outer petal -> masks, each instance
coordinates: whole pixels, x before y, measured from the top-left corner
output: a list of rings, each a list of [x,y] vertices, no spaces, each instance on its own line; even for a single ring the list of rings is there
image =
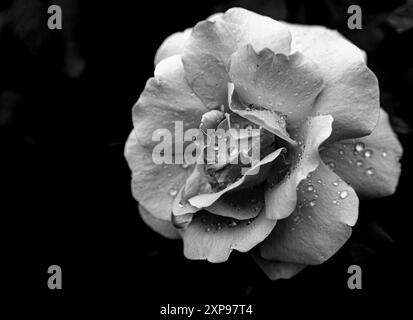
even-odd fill
[[[328,145],[320,152],[322,158],[324,162],[333,166],[335,171],[341,178],[352,185],[360,197],[381,197],[390,195],[394,193],[397,186],[401,170],[399,160],[403,151],[402,147],[391,127],[387,113],[381,108],[379,123],[370,136],[353,140],[345,140]]]
[[[287,123],[294,125],[308,116],[312,110],[314,102],[321,90],[323,81],[320,71],[316,64],[298,52],[290,55],[275,53],[268,49],[264,49],[257,54],[250,45],[241,48],[232,55],[229,74],[242,101],[249,105],[251,104],[266,108],[287,116]]]
[[[191,90],[185,81],[182,63],[179,56],[173,56],[161,61],[155,69],[155,77],[148,80],[145,88],[133,109],[134,132],[130,136],[125,148],[125,154],[132,172],[132,187],[135,198],[155,217],[166,220],[170,219],[172,201],[183,184],[191,170],[183,168],[178,164],[159,165],[154,163],[152,157],[152,152],[155,145],[160,143],[152,139],[154,132],[161,129],[172,134],[172,143],[175,139],[175,121],[182,121],[183,130],[198,128],[203,113],[207,111],[200,100]],[[185,143],[182,150],[175,149],[174,158],[182,154],[185,147]]]
[[[343,181],[339,181],[338,176],[322,163],[312,174],[311,177],[301,183],[299,189],[299,200],[296,210],[288,218],[279,221],[277,226],[266,240],[261,245],[261,255],[265,259],[312,265],[322,263],[336,253],[351,235],[351,228],[356,222],[358,215],[358,199],[353,189]]]
[[[155,77],[148,80],[144,90],[141,94],[139,99],[133,108],[133,120],[135,129],[140,142],[144,146],[151,146],[158,143],[153,141],[152,136],[155,131],[161,129],[167,129],[174,137],[175,131],[175,121],[183,121],[183,130],[198,128],[203,114],[208,111],[199,99],[193,92],[186,82],[183,69],[182,62],[179,56],[173,56],[163,60],[156,66],[155,73]]]
[[[125,155],[132,173],[132,191],[135,198],[144,207],[156,218],[170,221],[172,204],[175,197],[179,189],[185,182],[192,169],[184,169],[179,165],[169,164],[171,165],[163,165],[155,164],[152,159],[152,148],[149,146],[141,146],[136,135],[136,131],[132,131],[125,146]]]
[[[366,65],[362,51],[343,37],[338,32],[319,26],[306,26],[284,23],[292,33],[292,51],[298,51],[315,62],[320,69],[324,80],[324,88],[314,107],[314,114],[331,114],[334,118],[332,141],[369,135],[377,123],[379,110],[379,91],[377,78]]]
[[[319,147],[331,134],[331,127],[333,120],[331,116],[318,116],[309,119],[299,128],[293,138],[299,142],[298,146],[289,152],[290,161],[292,162],[290,171],[282,181],[278,183],[273,179],[277,179],[278,169],[275,165],[269,179],[269,187],[265,194],[266,213],[268,218],[275,219],[283,219],[290,215],[295,210],[297,199],[297,194],[296,189],[300,182],[307,177],[309,173],[313,171],[318,167],[320,160],[318,152]]]
[[[140,205],[139,206],[139,211],[142,219],[151,229],[165,237],[171,239],[179,239],[180,237],[179,233],[178,232],[173,226],[171,222],[169,221],[158,219],[153,216],[144,208]]]
[[[157,65],[160,61],[174,55],[180,55],[183,51],[184,46],[189,37],[192,30],[193,29],[189,28],[183,31],[175,33],[166,38],[157,51],[155,57],[154,64]]]
[[[262,50],[265,46],[277,53],[289,53],[291,39],[287,28],[277,21],[240,8],[231,8],[224,14],[213,19],[214,21],[207,20],[199,23],[194,27],[189,40],[185,46],[183,56],[182,56],[188,81],[195,92],[202,100],[208,108],[214,108],[226,104],[227,90],[226,84],[230,81],[227,72],[227,67],[232,53],[247,44],[251,44],[255,50]]]
[[[156,65],[162,60],[174,55],[178,55],[182,54],[186,42],[189,38],[192,30],[192,28],[188,28],[183,31],[175,33],[166,38],[156,52],[154,64]],[[214,21],[220,17],[223,13],[216,13],[212,15],[206,20]]]
[[[258,252],[252,251],[252,256],[255,261],[268,277],[272,280],[284,279],[288,279],[294,276],[301,271],[307,266],[305,265],[297,264],[285,262],[276,261],[272,261],[264,259],[260,256]]]
[[[233,248],[234,249],[243,252],[248,251],[266,238],[276,224],[276,221],[267,219],[263,210],[256,219],[244,221],[238,221],[206,213],[197,213],[188,227],[180,232],[184,242],[184,255],[189,259],[206,259],[211,262],[223,262],[227,260]]]

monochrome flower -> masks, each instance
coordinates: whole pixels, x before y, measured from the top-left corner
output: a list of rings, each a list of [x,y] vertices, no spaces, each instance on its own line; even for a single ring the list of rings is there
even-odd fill
[[[380,108],[378,80],[366,64],[364,53],[335,31],[319,26],[305,26],[276,21],[241,8],[233,8],[222,14],[216,14],[192,28],[172,35],[165,40],[156,53],[154,77],[150,78],[133,109],[134,129],[126,142],[125,155],[132,173],[132,187],[143,221],[153,229],[167,238],[183,240],[185,256],[190,259],[206,259],[212,262],[225,262],[233,249],[243,252],[251,251],[255,260],[271,279],[290,278],[308,265],[320,264],[336,253],[349,238],[358,217],[359,198],[387,196],[394,193],[400,173],[401,146],[389,123],[388,114]],[[170,147],[165,144],[161,154],[169,152],[171,161],[159,164],[154,159],[154,153],[161,141],[153,136],[160,130],[171,132]],[[177,142],[176,121],[181,121],[183,132],[192,131],[192,138]],[[229,140],[237,142],[228,145]]]

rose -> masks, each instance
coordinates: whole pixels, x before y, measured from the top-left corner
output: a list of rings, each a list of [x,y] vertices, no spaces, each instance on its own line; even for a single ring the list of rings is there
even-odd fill
[[[393,194],[398,182],[402,149],[390,126],[386,112],[380,108],[378,81],[366,65],[364,53],[336,32],[319,26],[303,26],[279,22],[240,8],[233,8],[222,14],[217,14],[189,29],[172,35],[165,40],[156,54],[154,77],[149,79],[133,111],[134,129],[127,142],[125,152],[132,174],[132,191],[139,203],[142,218],[151,228],[168,238],[183,238],[185,256],[190,259],[206,259],[212,262],[226,261],[232,249],[244,252],[251,250],[255,260],[271,279],[290,278],[308,265],[320,264],[336,253],[349,237],[358,216],[359,197],[378,197]],[[184,130],[199,128],[198,135],[205,138],[204,129],[226,128],[238,142],[251,137],[242,137],[238,128],[254,126],[260,133],[260,158],[246,166],[217,161],[206,157],[203,151],[210,146],[186,140],[184,145],[198,151],[206,163],[154,164],[151,154],[158,142],[152,140],[153,131],[163,128],[172,132],[176,120],[184,120]],[[168,151],[177,159],[184,150],[171,145]],[[247,146],[245,150],[235,149],[236,159],[252,151]]]

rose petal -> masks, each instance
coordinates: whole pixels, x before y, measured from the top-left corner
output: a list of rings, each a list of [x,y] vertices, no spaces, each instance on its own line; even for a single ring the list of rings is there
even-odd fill
[[[158,49],[155,56],[155,66],[162,60],[174,55],[178,55],[182,54],[186,42],[189,38],[192,30],[192,28],[188,28],[181,32],[177,32],[171,35],[166,38]],[[214,21],[224,14],[220,13],[216,13],[207,18],[207,20]]]
[[[271,234],[261,245],[261,256],[266,259],[311,265],[322,263],[336,253],[351,235],[351,228],[356,222],[358,215],[358,206],[359,202],[356,194],[352,188],[343,181],[325,165],[321,162],[319,167],[312,173],[311,177],[301,182],[298,193],[298,204],[296,210],[286,219],[280,220]]]
[[[239,95],[241,100],[248,105],[256,105],[288,116],[287,122],[292,125],[296,125],[298,121],[305,119],[311,112],[315,100],[322,88],[323,81],[319,68],[310,60],[298,52],[288,55],[276,53],[268,49],[264,49],[257,54],[250,45],[241,48],[232,55],[229,74],[235,86],[235,90]]]
[[[142,219],[145,223],[147,225],[153,230],[156,232],[169,239],[179,239],[180,235],[178,231],[173,226],[171,222],[169,221],[158,219],[151,215],[143,206],[139,205],[139,212]]]
[[[296,189],[300,182],[307,177],[307,175],[318,167],[320,160],[318,152],[319,147],[331,134],[333,118],[330,116],[316,116],[308,119],[301,127],[296,130],[292,137],[300,143],[297,147],[293,147],[287,154],[291,163],[291,169],[281,182],[277,183],[274,179],[278,179],[278,169],[275,165],[268,180],[269,186],[265,194],[266,213],[268,218],[273,219],[283,219],[290,215],[294,210],[296,206],[297,196]]]
[[[298,51],[315,62],[321,71],[324,82],[324,87],[314,106],[314,114],[330,114],[334,116],[333,132],[331,141],[364,136],[370,134],[377,122],[379,109],[379,91],[377,79],[366,65],[362,51],[343,37],[338,32],[319,26],[307,26],[284,23],[292,33],[292,51]]]
[[[381,108],[379,123],[370,136],[352,140],[345,140],[327,145],[320,153],[324,162],[333,166],[334,164],[334,171],[345,181],[351,184],[359,196],[367,198],[388,196],[394,193],[397,186],[401,170],[399,160],[403,152],[402,147],[391,127],[387,113]]]
[[[292,139],[290,137],[286,129],[286,124],[284,118],[277,113],[272,110],[268,109],[251,109],[251,107],[244,107],[238,96],[234,91],[235,88],[233,83],[228,83],[228,103],[229,107],[233,112],[246,119],[264,128],[270,132],[291,144],[296,145],[296,142]]]
[[[249,169],[246,172],[240,179],[226,187],[226,188],[218,192],[213,193],[201,194],[196,196],[189,199],[189,203],[193,206],[200,208],[205,208],[210,206],[223,195],[228,192],[242,185],[247,176],[253,175],[260,166],[264,165],[273,161],[280,155],[280,153],[284,151],[284,148],[281,148],[268,155]]]
[[[208,20],[200,22],[194,27],[190,37],[185,46],[182,58],[184,63],[187,79],[192,88],[208,108],[212,109],[227,104],[227,89],[226,84],[230,81],[227,72],[227,67],[232,53],[249,43],[257,50],[267,47],[276,52],[289,53],[290,35],[287,28],[277,21],[240,8],[231,8],[223,15],[215,17],[213,21]]]
[[[261,211],[264,206],[264,193],[263,186],[262,185],[252,188],[238,190],[231,192],[227,193],[222,196],[209,207],[205,208],[208,212],[218,215],[226,217],[231,217],[240,220],[244,220],[256,217]]]
[[[258,265],[271,280],[289,279],[297,274],[304,269],[306,265],[297,264],[285,262],[277,261],[272,261],[264,259],[259,255],[259,252],[255,252],[255,249],[251,253],[254,260]]]
[[[155,77],[149,79],[139,99],[133,108],[133,118],[134,126],[140,142],[144,146],[152,146],[159,143],[159,141],[153,141],[152,136],[157,130],[164,129],[171,133],[173,138],[175,135],[175,121],[182,121],[183,127],[183,132],[189,129],[198,128],[203,114],[208,111],[196,95],[192,91],[186,82],[181,60],[179,56],[173,56],[163,60],[156,66],[155,73]]]
[[[152,155],[152,148],[143,146],[139,142],[134,129],[130,134],[125,147],[125,155],[132,173],[132,192],[137,201],[143,206],[156,218],[170,221],[171,215],[172,204],[176,195],[181,187],[185,182],[191,171],[191,168],[185,169],[177,164],[160,165],[153,162]]]
[[[234,249],[241,252],[245,252],[249,250],[265,239],[274,227],[277,221],[267,219],[263,210],[255,219],[251,220],[237,222],[233,219],[222,217],[207,213],[197,213],[194,217],[188,228],[179,231],[183,239],[184,245],[184,255],[189,259],[206,259],[211,262],[223,262],[227,260],[232,250]]]
[[[189,37],[192,30],[193,29],[189,28],[181,32],[177,32],[171,35],[165,39],[159,48],[156,53],[154,62],[155,66],[161,61],[171,56],[178,55],[182,53],[185,44]]]

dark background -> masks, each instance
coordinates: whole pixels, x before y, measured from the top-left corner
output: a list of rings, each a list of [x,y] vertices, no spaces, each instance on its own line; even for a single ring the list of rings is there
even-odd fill
[[[58,318],[67,312],[79,312],[81,306],[96,314],[112,310],[118,312],[130,311],[141,319],[158,319],[160,307],[168,303],[180,305],[227,304],[253,304],[255,316],[266,319],[294,315],[334,316],[347,311],[353,314],[400,310],[411,288],[410,237],[412,154],[409,144],[411,137],[413,94],[413,50],[409,45],[413,40],[413,6],[398,9],[406,1],[389,1],[383,4],[376,1],[293,1],[271,0],[219,1],[82,1],[0,0],[0,150],[2,193],[1,224],[4,250],[9,254],[1,263],[9,269],[3,275],[2,284],[11,279],[12,289],[7,296],[35,303],[30,308],[23,304],[17,311],[38,311]],[[325,25],[339,30],[368,53],[369,65],[379,78],[382,106],[390,113],[392,122],[404,147],[403,170],[397,193],[391,197],[361,202],[360,217],[349,242],[333,257],[322,265],[308,268],[291,280],[271,282],[247,254],[233,253],[228,262],[221,264],[187,260],[183,257],[181,241],[167,240],[153,232],[141,221],[130,188],[130,172],[123,157],[123,146],[132,127],[131,110],[147,80],[153,73],[153,60],[156,50],[166,36],[192,26],[213,13],[234,6],[241,6],[272,17],[298,23]],[[63,12],[63,30],[47,29],[47,6],[59,3]],[[63,290],[48,290],[47,285],[47,267],[53,263],[62,267]],[[361,265],[363,272],[363,290],[347,289],[347,268],[353,264]],[[363,11],[363,30],[347,29],[347,6],[359,4]]]

